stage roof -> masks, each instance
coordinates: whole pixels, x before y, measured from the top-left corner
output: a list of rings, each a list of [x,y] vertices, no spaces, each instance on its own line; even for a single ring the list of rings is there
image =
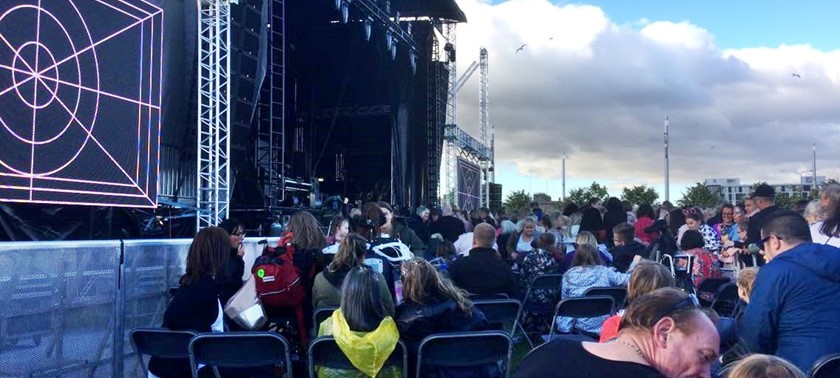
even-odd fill
[[[399,10],[401,16],[406,17],[423,17],[438,18],[460,22],[466,22],[467,20],[464,13],[457,4],[455,0],[392,0],[391,4],[393,9]]]

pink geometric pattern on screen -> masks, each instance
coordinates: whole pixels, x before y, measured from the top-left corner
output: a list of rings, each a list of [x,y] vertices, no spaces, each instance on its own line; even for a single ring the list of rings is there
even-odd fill
[[[7,79],[0,83],[0,144],[6,151],[0,151],[0,201],[147,207],[156,207],[158,163],[162,95],[161,91],[163,10],[145,0],[32,0],[0,3],[0,74]],[[127,93],[108,84],[116,78],[113,69],[101,65],[104,57],[115,52],[139,61],[139,72],[120,72],[120,80],[136,78],[137,93]],[[136,107],[136,121],[129,121],[108,113],[109,107],[123,109]],[[112,13],[107,31],[99,23],[94,34],[91,24],[97,22],[90,13],[99,17]],[[20,32],[21,20],[33,20],[32,31]],[[129,159],[120,148],[136,145],[136,154]],[[124,45],[124,39],[139,35],[136,46]],[[135,124],[136,132],[127,132],[126,124]],[[17,23],[15,27],[4,27],[4,22]],[[14,30],[4,36],[4,30]]]

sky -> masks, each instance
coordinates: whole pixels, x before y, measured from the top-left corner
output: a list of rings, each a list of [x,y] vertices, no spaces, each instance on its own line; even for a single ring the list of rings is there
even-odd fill
[[[654,186],[664,201],[663,146],[663,120],[670,117],[670,201],[679,200],[686,188],[705,178],[740,178],[743,183],[762,181],[794,184],[811,165],[812,144],[816,142],[818,175],[840,177],[840,51],[839,1],[721,1],[610,0],[583,2],[457,0],[469,21],[457,26],[458,73],[464,72],[483,46],[489,50],[489,118],[496,135],[496,182],[502,183],[504,196],[512,191],[545,192],[557,199],[561,194],[562,156],[566,152],[566,192],[594,181],[607,185],[611,195],[620,195],[622,188],[637,185]],[[458,94],[458,125],[474,136],[478,135],[478,77],[476,73]]]

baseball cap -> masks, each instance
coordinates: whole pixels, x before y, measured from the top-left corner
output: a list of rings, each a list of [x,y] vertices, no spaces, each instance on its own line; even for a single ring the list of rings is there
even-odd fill
[[[776,193],[773,187],[769,185],[765,184],[761,184],[750,194],[749,198],[762,197],[770,198],[774,198]]]

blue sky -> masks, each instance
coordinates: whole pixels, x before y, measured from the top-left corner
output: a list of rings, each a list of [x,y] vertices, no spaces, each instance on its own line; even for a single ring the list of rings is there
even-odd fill
[[[817,141],[819,174],[840,178],[840,156],[831,153],[840,147],[840,1],[721,1],[610,0],[594,1],[517,0],[457,0],[470,21],[458,27],[459,73],[466,68],[481,45],[490,51],[490,121],[496,128],[496,181],[502,184],[505,195],[515,190],[547,192],[556,199],[561,193],[560,155],[567,151],[567,192],[595,181],[608,186],[612,195],[620,195],[622,187],[644,184],[655,187],[663,200],[662,120],[666,114],[671,118],[671,164],[670,201],[678,200],[687,186],[706,178],[741,178],[742,182],[798,183],[799,172],[810,168],[810,145]],[[458,94],[458,126],[477,135],[477,74]],[[529,44],[523,52],[514,52],[523,43]]]
[[[602,8],[609,17],[619,24],[629,24],[644,18],[651,20],[687,21],[704,28],[713,34],[719,47],[726,48],[775,47],[781,44],[809,44],[821,50],[834,49],[840,47],[840,1],[832,0],[811,0],[799,2],[776,0],[714,0],[698,1],[636,0],[605,0],[601,1],[571,2],[558,2],[558,4],[591,4]]]

